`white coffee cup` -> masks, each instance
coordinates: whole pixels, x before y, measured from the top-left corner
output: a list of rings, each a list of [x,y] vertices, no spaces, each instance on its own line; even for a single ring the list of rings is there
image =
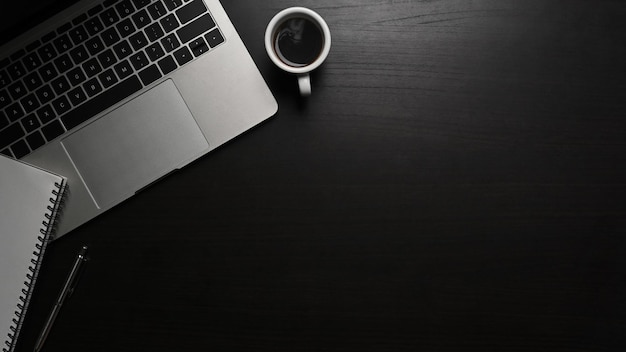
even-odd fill
[[[331,35],[328,25],[320,15],[314,11],[303,7],[291,7],[281,11],[272,18],[267,27],[265,34],[265,46],[270,59],[281,69],[297,76],[301,96],[311,96],[311,89],[310,72],[319,67],[327,57],[331,46]]]

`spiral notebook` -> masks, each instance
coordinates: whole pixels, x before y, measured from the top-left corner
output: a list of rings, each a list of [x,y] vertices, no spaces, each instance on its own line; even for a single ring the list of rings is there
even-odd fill
[[[0,335],[1,351],[6,352],[13,351],[19,334],[47,244],[53,233],[66,187],[66,178],[21,162],[0,155]]]

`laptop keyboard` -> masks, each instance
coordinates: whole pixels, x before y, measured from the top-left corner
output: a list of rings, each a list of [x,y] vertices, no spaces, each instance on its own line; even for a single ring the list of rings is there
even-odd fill
[[[0,153],[19,159],[62,135],[101,112],[198,57],[210,51],[224,41],[223,37],[202,0],[107,0],[26,46],[6,58],[0,58]]]

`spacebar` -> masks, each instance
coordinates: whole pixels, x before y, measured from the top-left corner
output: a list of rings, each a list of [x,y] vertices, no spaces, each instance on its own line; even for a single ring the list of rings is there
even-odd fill
[[[133,76],[106,90],[101,94],[74,109],[60,118],[68,131],[88,120],[92,117],[143,88],[137,76]]]

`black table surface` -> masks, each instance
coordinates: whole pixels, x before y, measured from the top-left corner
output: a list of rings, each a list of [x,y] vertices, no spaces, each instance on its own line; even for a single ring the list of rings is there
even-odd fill
[[[17,350],[30,351],[80,246],[89,244],[91,259],[76,291],[61,311],[43,351],[622,351],[626,350],[626,3],[618,1],[554,0],[480,0],[388,1],[376,0],[272,1],[239,0],[222,2],[280,105],[277,115],[135,197],[49,245]],[[263,44],[264,28],[275,13],[288,6],[305,6],[320,12],[333,32],[331,54],[313,77],[313,95],[305,100],[298,97],[296,79],[279,71],[268,59]]]

